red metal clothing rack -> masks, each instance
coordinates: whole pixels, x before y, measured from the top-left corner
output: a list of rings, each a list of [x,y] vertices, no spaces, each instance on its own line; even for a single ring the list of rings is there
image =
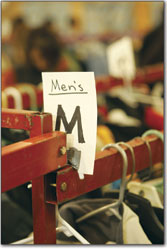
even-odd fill
[[[56,244],[56,223],[55,204],[63,202],[79,196],[121,178],[122,174],[122,156],[114,149],[106,150],[96,153],[96,156],[93,175],[85,175],[83,180],[79,179],[77,171],[71,166],[67,164],[67,158],[65,150],[66,144],[66,137],[65,133],[56,131],[52,133],[52,117],[50,114],[30,111],[20,111],[16,110],[2,109],[2,127],[20,129],[24,129],[30,131],[30,139],[6,146],[2,148],[2,184],[1,188],[2,192],[6,191],[29,181],[32,181],[32,196],[34,244]],[[137,138],[127,142],[133,147],[136,161],[136,172],[149,167],[149,154],[147,146],[142,139]],[[145,136],[145,140],[149,142],[152,152],[152,163],[154,164],[163,161],[164,153],[163,144],[161,140],[154,135]],[[133,162],[129,148],[124,147],[128,160],[128,169],[127,174],[131,174]]]

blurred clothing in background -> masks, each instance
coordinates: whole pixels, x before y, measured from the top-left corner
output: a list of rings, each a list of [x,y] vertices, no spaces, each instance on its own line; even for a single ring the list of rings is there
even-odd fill
[[[164,61],[164,19],[159,26],[154,29],[144,37],[142,49],[139,51],[139,66],[142,67],[147,65],[151,65],[161,63],[165,62]]]

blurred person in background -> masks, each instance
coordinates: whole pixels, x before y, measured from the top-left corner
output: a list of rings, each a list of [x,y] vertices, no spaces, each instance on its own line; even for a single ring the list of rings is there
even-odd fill
[[[44,28],[49,31],[53,33],[53,34],[58,33],[58,29],[59,28],[55,27],[55,19],[53,23],[52,19],[49,19],[49,18],[45,20],[42,26]]]
[[[17,69],[24,66],[26,62],[26,57],[25,53],[27,41],[29,30],[28,26],[25,23],[24,19],[20,16],[15,18],[11,21],[11,31],[8,38],[6,40],[2,38],[2,56],[1,60],[2,66],[1,82],[2,90],[7,87],[10,86],[14,85],[17,81],[16,76]]]
[[[12,63],[15,68],[25,65],[26,61],[26,57],[25,53],[27,41],[28,36],[30,29],[26,24],[23,18],[22,17],[18,17],[14,19],[12,23],[12,31],[10,40],[11,50],[11,55],[10,53]]]
[[[82,71],[82,67],[75,57],[71,55],[62,42],[60,38],[57,33],[53,33],[53,30],[48,29],[48,26],[45,25],[42,27],[31,30],[28,36],[26,48],[26,65],[22,67],[18,68],[16,72],[17,82],[28,82],[37,85],[42,81],[41,72],[52,72],[57,71],[55,72],[72,71]]]
[[[142,67],[148,65],[150,65],[162,63],[164,62],[164,15],[162,15],[162,20],[160,24],[154,29],[149,32],[144,38],[143,40],[143,44],[141,49],[139,52],[138,58],[139,66]]]
[[[1,61],[1,90],[3,90],[9,86],[11,86],[15,84],[16,83],[16,79],[15,70],[14,71],[13,65],[8,55],[7,55],[3,49],[2,48]]]

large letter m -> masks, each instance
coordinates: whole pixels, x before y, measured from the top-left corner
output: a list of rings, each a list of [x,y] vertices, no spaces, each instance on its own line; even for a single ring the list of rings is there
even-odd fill
[[[78,106],[76,106],[76,108],[72,117],[71,121],[68,124],[65,113],[61,105],[58,105],[57,116],[56,121],[55,130],[59,131],[60,129],[61,121],[61,119],[64,125],[65,130],[67,134],[71,134],[74,127],[77,121],[78,129],[78,139],[79,143],[85,143],[84,137],[83,135],[82,124],[80,111],[80,107]]]

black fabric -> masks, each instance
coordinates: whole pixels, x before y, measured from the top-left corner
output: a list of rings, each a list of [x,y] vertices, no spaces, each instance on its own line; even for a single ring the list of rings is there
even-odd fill
[[[114,136],[115,140],[115,142],[124,141],[126,142],[127,141],[134,139],[136,137],[141,136],[144,132],[148,130],[148,127],[144,125],[143,126],[135,127],[123,127],[111,124],[112,123],[105,123],[105,124],[112,132]]]
[[[24,140],[29,138],[29,136],[27,132],[28,131],[23,130],[19,130],[6,128],[1,128],[1,135],[3,139],[7,141],[7,144],[10,144]]]
[[[2,194],[1,199],[1,244],[8,244],[24,238],[28,236],[33,230],[32,213],[32,198],[31,189],[27,188],[28,183],[25,184],[10,190]],[[1,130],[2,137],[4,141],[4,145],[7,145],[27,139],[29,137],[27,132],[23,130],[18,130],[3,128]]]
[[[155,207],[152,207],[150,201],[140,196],[133,193],[131,193],[127,190],[125,190],[124,202],[127,205],[138,215],[140,223],[145,233],[149,239],[152,243],[153,244],[164,244],[164,209]],[[104,194],[104,197],[107,198],[118,199],[119,193],[118,189],[113,191],[109,191]]]
[[[21,207],[10,199],[9,197],[6,193],[2,193],[1,200],[1,244],[8,244],[27,237],[33,230],[33,228],[32,217]]]
[[[143,67],[143,66],[155,64],[164,62],[164,22],[165,21],[163,20],[160,25],[153,30],[145,36],[143,41],[143,45],[141,49],[138,54],[139,62],[138,61],[139,66]],[[163,18],[164,19],[164,16]]]
[[[164,209],[162,208],[157,207],[153,207],[154,211],[160,222],[164,227]]]
[[[27,186],[30,183],[25,183],[27,184],[24,184],[8,191],[6,193],[11,200],[13,202],[17,204],[22,208],[31,216],[32,216],[32,193],[31,189],[28,189]]]
[[[120,97],[113,97],[107,94],[106,93],[105,98],[107,107],[108,111],[108,112],[114,109],[118,109],[118,108],[123,110],[128,116],[131,116],[140,120],[144,119],[143,118],[144,112],[144,106],[142,104],[138,104],[136,108],[131,107],[122,100],[121,101]]]
[[[87,219],[80,223],[76,223],[76,219],[85,214],[91,211],[108,204],[112,203],[114,201],[111,199],[84,199],[73,202],[69,202],[64,205],[60,207],[60,213],[63,219],[64,219],[83,236],[86,240],[92,244],[104,244],[109,241],[116,242],[116,244],[123,244],[123,240],[122,223],[118,218],[113,215],[109,216],[103,211],[103,212],[96,215],[92,216],[88,219]],[[72,242],[79,241],[73,236],[68,238],[64,233],[60,232],[57,235],[57,239],[63,241]],[[123,207],[121,204],[120,209],[120,214],[123,215]]]
[[[149,211],[145,211],[147,210],[142,207],[142,206],[134,204],[128,204],[128,205],[139,217],[140,223],[145,233],[149,239],[152,243],[153,244],[164,244],[164,231],[163,226],[156,215],[154,211],[155,210]],[[155,221],[151,220],[149,220],[150,216],[150,215],[152,212],[153,211],[154,215],[155,215],[156,221]],[[157,227],[156,220],[160,225],[161,223],[162,226],[161,227]]]

